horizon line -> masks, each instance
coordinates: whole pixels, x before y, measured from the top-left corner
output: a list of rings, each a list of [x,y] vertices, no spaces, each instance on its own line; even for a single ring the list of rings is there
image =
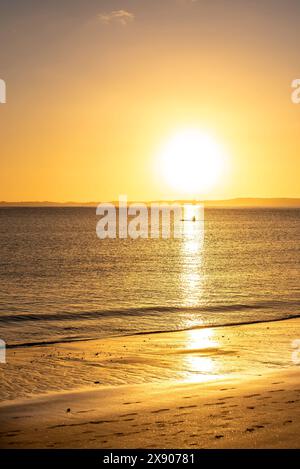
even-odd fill
[[[300,206],[300,197],[234,197],[236,198],[220,199],[177,199],[158,199],[138,201],[133,199],[127,201],[129,204],[134,203],[143,203],[147,204],[156,203],[201,203],[212,206],[213,205],[230,205],[249,206],[249,203],[262,206],[263,203],[267,203],[267,205],[276,206],[287,206],[288,202],[294,206]],[[28,201],[4,201],[0,201],[0,206],[96,206],[102,203],[111,203],[118,204],[119,200],[101,201],[98,202],[94,201],[86,201],[88,202],[80,201],[65,201],[61,202],[45,200],[41,201],[36,201],[32,200]]]

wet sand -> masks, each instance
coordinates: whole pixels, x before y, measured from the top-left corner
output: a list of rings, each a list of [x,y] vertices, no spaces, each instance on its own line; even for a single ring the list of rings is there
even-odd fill
[[[300,320],[295,319],[276,322],[240,326],[203,329],[182,332],[144,335],[8,350],[7,365],[1,365],[1,369],[0,446],[10,448],[173,448],[269,448],[300,447],[300,381],[300,367],[293,360],[292,342],[300,337]]]

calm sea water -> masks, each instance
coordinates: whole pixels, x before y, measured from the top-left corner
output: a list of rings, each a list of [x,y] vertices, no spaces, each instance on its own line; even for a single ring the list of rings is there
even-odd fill
[[[0,213],[0,279],[1,283],[0,302],[0,337],[10,344],[35,343],[85,338],[93,338],[153,331],[186,329],[206,325],[220,325],[269,320],[300,316],[300,209],[205,209],[205,223],[183,222],[184,235],[182,239],[98,240],[95,230],[97,219],[94,208],[1,208]]]

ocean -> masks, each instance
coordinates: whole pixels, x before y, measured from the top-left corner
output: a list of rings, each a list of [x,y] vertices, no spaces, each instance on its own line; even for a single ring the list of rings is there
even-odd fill
[[[39,344],[151,332],[183,330],[201,327],[269,321],[300,316],[300,209],[205,209],[205,223],[183,221],[183,237],[179,239],[98,239],[96,232],[97,217],[95,208],[87,207],[2,207],[0,211],[0,279],[1,283],[0,302],[0,336],[8,345]]]

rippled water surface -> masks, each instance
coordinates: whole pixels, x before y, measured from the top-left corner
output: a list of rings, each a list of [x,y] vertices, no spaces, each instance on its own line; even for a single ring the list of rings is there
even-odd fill
[[[219,325],[277,319],[299,315],[300,293],[300,209],[205,209],[205,222],[182,222],[183,239],[133,239],[98,240],[95,230],[97,221],[95,208],[4,208],[0,209],[0,277],[1,281],[0,304],[0,336],[10,344],[58,341],[72,338],[101,337],[152,331],[186,329],[208,324]]]

